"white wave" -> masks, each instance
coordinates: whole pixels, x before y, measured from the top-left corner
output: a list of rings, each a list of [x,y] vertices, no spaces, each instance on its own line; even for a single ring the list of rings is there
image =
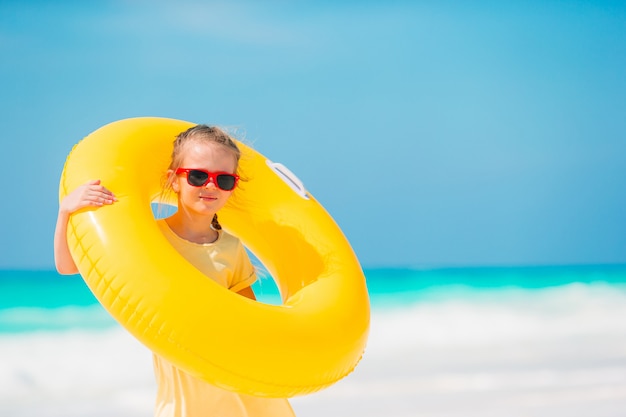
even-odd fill
[[[377,310],[372,322],[372,332],[377,336],[371,339],[370,347],[377,353],[386,354],[392,351],[409,347],[441,347],[484,346],[536,340],[555,340],[576,337],[600,337],[615,334],[626,334],[626,289],[604,284],[572,284],[553,288],[527,290],[515,288],[477,292],[461,297],[437,297],[417,302],[406,308]]]
[[[91,306],[68,306],[56,308],[19,307],[0,310],[0,332],[4,333],[9,332],[15,332],[45,330],[54,330],[75,329],[79,328],[88,329],[100,329],[109,328],[117,324],[100,305],[93,305]]]

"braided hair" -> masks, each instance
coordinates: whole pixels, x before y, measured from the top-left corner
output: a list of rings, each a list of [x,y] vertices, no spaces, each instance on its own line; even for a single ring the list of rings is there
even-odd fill
[[[214,214],[211,225],[214,230],[221,230],[222,228],[218,221],[218,217],[217,214]]]

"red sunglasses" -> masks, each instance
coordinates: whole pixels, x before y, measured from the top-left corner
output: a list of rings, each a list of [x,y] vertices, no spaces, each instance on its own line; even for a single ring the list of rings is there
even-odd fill
[[[220,189],[224,191],[230,191],[235,188],[239,179],[239,176],[235,174],[224,172],[210,172],[205,170],[199,169],[178,168],[175,174],[187,173],[187,181],[189,185],[196,187],[203,187],[211,181]]]

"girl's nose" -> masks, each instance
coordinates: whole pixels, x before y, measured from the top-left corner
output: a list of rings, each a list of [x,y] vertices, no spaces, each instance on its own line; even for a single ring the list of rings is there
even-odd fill
[[[216,187],[216,186],[214,182],[213,178],[209,178],[206,184],[205,183],[205,188],[209,188],[209,186]]]

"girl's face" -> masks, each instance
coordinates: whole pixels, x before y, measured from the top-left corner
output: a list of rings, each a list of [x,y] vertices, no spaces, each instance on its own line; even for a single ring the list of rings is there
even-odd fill
[[[225,205],[232,192],[219,189],[211,180],[206,185],[199,187],[189,185],[187,181],[187,174],[181,173],[174,178],[172,185],[173,190],[178,194],[179,209],[198,215],[205,215],[211,217]],[[214,143],[195,143],[191,142],[184,148],[181,168],[200,169],[212,172],[222,172],[235,173],[237,164],[235,156],[230,150],[222,145]]]

